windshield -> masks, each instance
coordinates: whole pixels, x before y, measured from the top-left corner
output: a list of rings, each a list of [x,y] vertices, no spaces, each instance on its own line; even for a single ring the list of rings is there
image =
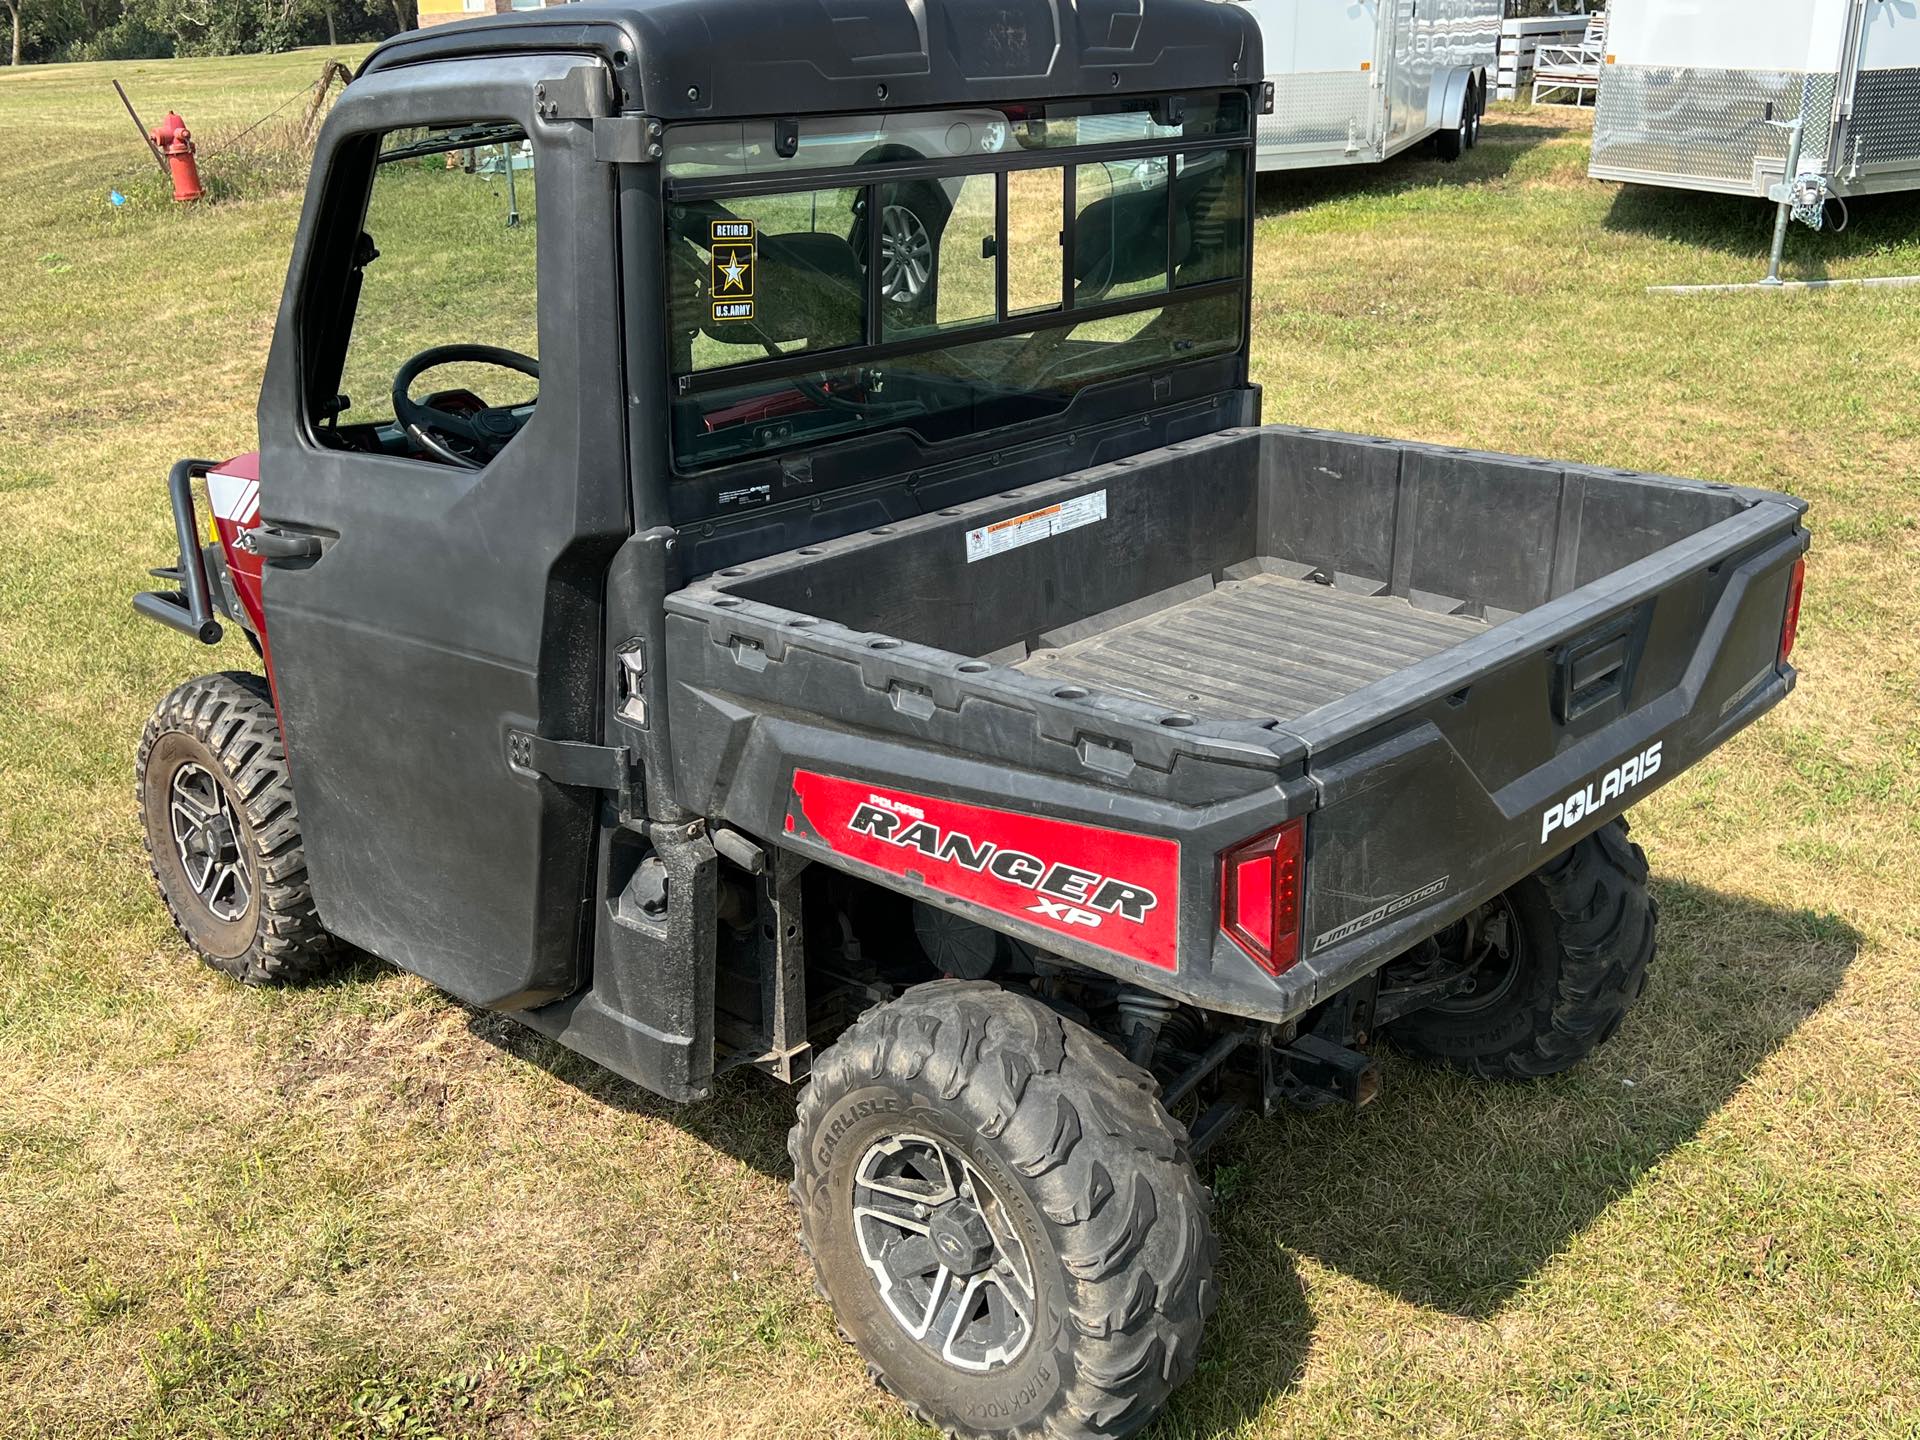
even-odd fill
[[[1012,107],[673,128],[667,135],[669,307],[674,463],[684,474],[872,430],[900,428],[929,445],[1057,415],[1089,386],[1239,349],[1244,305],[1248,134],[1246,96],[1230,92],[1061,107]]]

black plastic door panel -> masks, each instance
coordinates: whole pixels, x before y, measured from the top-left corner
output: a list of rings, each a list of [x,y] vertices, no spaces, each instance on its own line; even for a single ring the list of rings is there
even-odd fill
[[[534,89],[587,61],[553,55],[436,63],[364,76],[342,95],[314,165],[329,181],[308,197],[262,395],[261,503],[266,525],[320,538],[319,559],[270,562],[264,592],[271,661],[316,902],[329,930],[477,1004],[517,1008],[569,992],[580,983],[596,795],[508,768],[507,733],[516,729],[565,740],[594,740],[601,657],[601,588],[608,557],[628,531],[618,335],[612,169],[594,162],[588,123],[534,118]],[[524,429],[478,472],[394,455],[345,452],[314,441],[302,394],[314,340],[303,326],[339,302],[342,249],[358,231],[367,182],[369,135],[406,126],[517,121],[530,137],[541,225],[537,236],[539,400]],[[473,323],[473,343],[496,343],[483,302],[448,307]]]

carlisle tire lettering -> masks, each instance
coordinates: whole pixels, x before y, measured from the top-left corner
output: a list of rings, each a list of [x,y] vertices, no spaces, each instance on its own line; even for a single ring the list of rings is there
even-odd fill
[[[832,1157],[840,1139],[860,1122],[877,1114],[896,1111],[900,1108],[898,1098],[890,1094],[855,1101],[833,1120],[820,1140],[816,1154],[817,1163],[824,1170],[830,1166]]]

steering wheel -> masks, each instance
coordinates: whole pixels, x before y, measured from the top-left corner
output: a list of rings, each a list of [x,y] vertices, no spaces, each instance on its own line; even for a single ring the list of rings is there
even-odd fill
[[[395,415],[415,443],[442,460],[462,468],[479,469],[508,443],[523,423],[510,407],[488,407],[468,416],[414,401],[409,393],[415,380],[428,369],[459,362],[493,365],[539,380],[540,372],[538,360],[507,348],[478,344],[452,344],[425,349],[404,362],[393,380],[392,401]],[[446,439],[462,441],[475,448],[473,454],[454,449]]]

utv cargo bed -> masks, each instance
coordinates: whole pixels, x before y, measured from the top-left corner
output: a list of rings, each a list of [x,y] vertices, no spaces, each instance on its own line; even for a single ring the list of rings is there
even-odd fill
[[[1043,636],[1041,649],[1016,664],[1024,673],[1167,706],[1207,719],[1260,713],[1291,720],[1383,679],[1488,628],[1483,620],[1418,609],[1378,587],[1346,589],[1260,568],[1281,563],[1264,559],[1229,568],[1218,585],[1206,576],[1172,594],[1142,603],[1135,619],[1125,612]]]
[[[1087,828],[1076,855],[1152,836],[1178,872],[1180,973],[1156,983],[1242,1013],[1285,1020],[1507,886],[1699,758],[1786,695],[1794,676],[1780,653],[1792,573],[1807,544],[1800,501],[1767,492],[1616,470],[1269,426],[1187,440],[1046,481],[967,499],[924,482],[920,513],[722,569],[667,597],[670,719],[680,789],[702,812],[867,875],[966,915],[964,876],[944,873],[942,856],[850,846],[841,802],[872,802],[926,820],[899,833],[945,846],[936,812],[1017,831],[1028,816]],[[1277,978],[1257,973],[1221,936],[1217,878],[1223,853],[1305,816],[1301,961]],[[995,922],[1087,964],[1165,959],[1169,938],[1148,951],[1011,906]]]

